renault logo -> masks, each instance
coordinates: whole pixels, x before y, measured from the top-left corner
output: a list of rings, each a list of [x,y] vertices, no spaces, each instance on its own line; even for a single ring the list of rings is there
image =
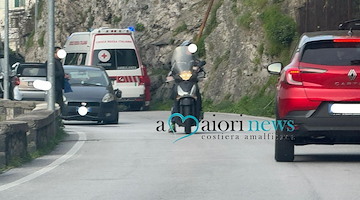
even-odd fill
[[[351,69],[348,74],[349,79],[352,81],[356,79],[357,75],[356,71],[353,69]]]

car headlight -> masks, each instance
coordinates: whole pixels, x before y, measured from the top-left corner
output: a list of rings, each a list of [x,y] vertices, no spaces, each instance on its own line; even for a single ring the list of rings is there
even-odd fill
[[[102,102],[107,103],[105,102],[110,102],[115,100],[115,96],[113,94],[109,93],[108,93],[106,94],[105,94],[102,100]]]
[[[192,72],[190,71],[184,71],[182,72],[181,72],[179,76],[185,81],[189,80],[191,78],[192,74]]]

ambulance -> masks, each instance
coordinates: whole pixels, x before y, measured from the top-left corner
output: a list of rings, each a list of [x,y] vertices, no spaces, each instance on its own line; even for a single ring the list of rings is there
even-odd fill
[[[117,101],[121,104],[124,104],[134,110],[140,110],[148,108],[150,101],[150,80],[147,74],[146,69],[142,64],[139,53],[135,44],[133,31],[128,29],[99,28],[89,32],[75,32],[69,36],[65,44],[64,48],[67,53],[66,57],[64,60],[64,65],[91,65],[104,67],[110,78],[112,80],[114,89],[117,88],[122,91],[122,98]]]

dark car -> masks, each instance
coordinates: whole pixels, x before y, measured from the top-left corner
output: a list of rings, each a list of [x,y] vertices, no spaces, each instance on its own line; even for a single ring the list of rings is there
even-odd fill
[[[110,80],[106,72],[102,67],[86,66],[75,66],[65,65],[64,67],[65,73],[70,76],[69,82],[71,86],[72,92],[64,93],[64,100],[65,106],[62,117],[66,120],[96,121],[111,124],[118,124],[118,115],[117,98],[121,98],[121,92],[117,90],[114,91]]]
[[[338,30],[336,31],[330,31],[306,33],[302,35],[300,41],[292,58],[291,63],[284,67],[279,63],[275,63],[268,66],[268,71],[272,74],[281,75],[277,84],[276,107],[276,120],[291,121],[291,126],[276,131],[277,138],[275,144],[275,159],[278,161],[293,161],[294,157],[294,145],[319,144],[360,144],[360,49],[360,31],[356,30]]]

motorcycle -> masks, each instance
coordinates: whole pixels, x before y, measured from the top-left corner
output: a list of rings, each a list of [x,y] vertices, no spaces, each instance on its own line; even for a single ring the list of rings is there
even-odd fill
[[[175,83],[174,87],[175,101],[172,113],[178,113],[185,117],[182,119],[178,117],[174,118],[175,123],[180,126],[185,128],[185,133],[191,133],[191,127],[197,125],[195,119],[188,119],[192,116],[196,118],[199,122],[202,118],[201,107],[201,97],[197,83],[202,79],[205,78],[205,73],[201,68],[207,63],[204,61],[200,61],[195,59],[193,54],[197,51],[197,46],[194,44],[187,46],[180,46],[175,49],[172,57],[171,62],[172,67],[171,76]]]

